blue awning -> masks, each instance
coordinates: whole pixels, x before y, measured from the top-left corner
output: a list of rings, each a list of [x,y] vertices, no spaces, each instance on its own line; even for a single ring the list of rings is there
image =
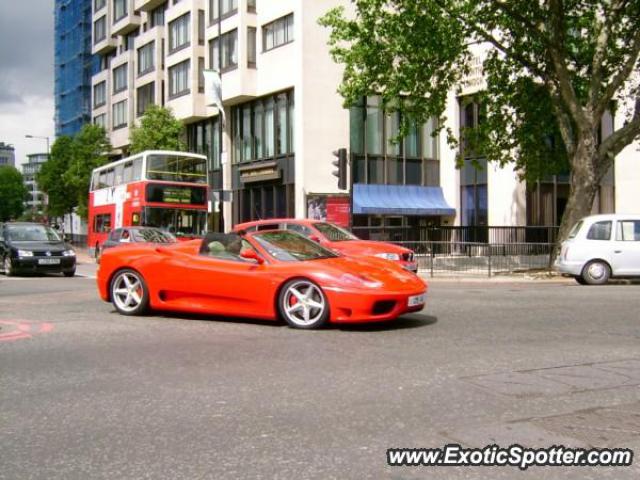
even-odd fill
[[[441,187],[430,187],[410,185],[353,184],[353,214],[407,215],[426,216],[454,216],[456,211],[446,203]]]

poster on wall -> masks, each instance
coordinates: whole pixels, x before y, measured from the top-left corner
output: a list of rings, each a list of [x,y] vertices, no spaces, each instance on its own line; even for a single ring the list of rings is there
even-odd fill
[[[349,227],[350,204],[348,196],[342,195],[316,194],[309,194],[307,197],[307,218],[314,220],[325,221],[347,228]]]

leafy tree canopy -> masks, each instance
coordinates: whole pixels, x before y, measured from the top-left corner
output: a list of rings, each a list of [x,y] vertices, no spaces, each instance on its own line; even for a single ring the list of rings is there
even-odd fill
[[[175,118],[171,110],[166,107],[155,105],[151,105],[146,110],[140,122],[140,126],[136,126],[131,129],[130,136],[130,153],[134,154],[147,150],[165,150],[182,151],[186,150],[186,145],[184,141],[184,126],[181,121]]]
[[[86,124],[74,137],[64,136],[58,137],[53,144],[49,160],[43,164],[37,177],[39,186],[48,196],[49,200],[47,210],[50,216],[59,216],[73,212],[77,207],[77,213],[86,218],[87,214],[87,204],[91,173],[93,169],[108,162],[107,154],[112,149],[104,129],[98,125]]]
[[[625,0],[545,0],[534,2],[521,0],[357,0],[351,13],[341,7],[330,10],[319,22],[331,29],[329,42],[334,59],[345,67],[339,91],[349,106],[366,94],[379,93],[386,107],[404,113],[401,132],[405,132],[411,119],[423,122],[434,114],[442,120],[450,92],[460,92],[460,84],[472,66],[472,50],[490,47],[482,66],[487,85],[480,97],[484,110],[484,124],[470,136],[470,141],[491,160],[503,163],[514,162],[529,179],[556,172],[568,164],[572,174],[572,187],[560,234],[563,238],[577,219],[589,213],[600,181],[619,152],[640,135],[639,61],[640,45],[640,2]],[[608,110],[627,117],[624,125],[606,138],[600,139],[600,125]],[[456,142],[452,131],[448,131],[449,141]]]
[[[23,182],[23,176],[14,166],[0,166],[0,221],[7,221],[13,219],[17,219],[22,213],[24,209],[24,202],[28,193]]]

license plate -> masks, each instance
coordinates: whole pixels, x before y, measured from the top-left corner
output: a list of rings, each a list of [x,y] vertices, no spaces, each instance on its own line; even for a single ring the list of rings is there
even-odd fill
[[[60,264],[60,259],[48,258],[44,258],[46,259],[40,259],[38,260],[38,264],[43,265],[55,265]]]
[[[423,294],[411,296],[408,299],[408,307],[412,307],[424,304],[426,298],[426,294],[423,293]]]

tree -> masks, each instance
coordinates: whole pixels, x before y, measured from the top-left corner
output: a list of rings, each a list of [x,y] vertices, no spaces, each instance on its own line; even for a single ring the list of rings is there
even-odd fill
[[[402,112],[401,135],[411,120],[423,122],[434,114],[442,119],[448,93],[459,87],[461,79],[470,69],[470,44],[486,44],[492,47],[482,65],[488,88],[481,94],[487,122],[468,139],[489,159],[503,164],[515,161],[524,176],[540,176],[568,163],[572,176],[570,194],[560,229],[560,239],[564,239],[572,225],[580,218],[590,213],[599,183],[611,166],[616,155],[640,135],[640,28],[640,2],[624,0],[547,0],[536,2],[521,0],[359,0],[355,5],[355,16],[349,19],[342,7],[330,10],[319,22],[331,29],[329,44],[334,59],[346,67],[339,91],[350,106],[364,95],[374,92],[381,95],[383,104]],[[626,123],[606,138],[599,139],[601,121],[608,111],[626,116]],[[457,139],[448,131],[448,139],[455,143]]]
[[[74,141],[72,137],[66,136],[59,136],[53,144],[48,161],[43,164],[37,175],[37,182],[41,190],[47,194],[48,198],[47,213],[51,216],[62,216],[72,212],[77,203],[78,196],[76,192],[71,190],[71,186],[65,181],[65,175],[69,167],[73,160],[74,152]]]
[[[64,176],[64,181],[68,187],[70,195],[75,195],[75,203],[78,215],[87,218],[87,204],[92,170],[108,162],[107,156],[111,149],[111,146],[103,127],[92,124],[85,124],[73,139],[73,155]]]
[[[130,151],[132,154],[147,150],[167,150],[182,151],[186,150],[186,146],[183,140],[184,136],[184,126],[181,121],[175,118],[170,108],[155,105],[151,105],[146,110],[142,118],[139,126],[132,127],[130,134]]]
[[[111,146],[102,127],[96,125],[86,124],[74,137],[64,136],[58,137],[52,147],[51,154],[49,160],[43,164],[37,178],[39,186],[48,196],[49,200],[47,210],[50,216],[61,216],[72,213],[77,208],[77,214],[86,218],[87,214],[87,204],[91,173],[93,169],[104,164],[108,161],[107,154],[111,150]]]
[[[18,218],[22,213],[24,209],[24,202],[28,193],[24,184],[22,175],[14,166],[0,166],[0,221],[6,221]]]

